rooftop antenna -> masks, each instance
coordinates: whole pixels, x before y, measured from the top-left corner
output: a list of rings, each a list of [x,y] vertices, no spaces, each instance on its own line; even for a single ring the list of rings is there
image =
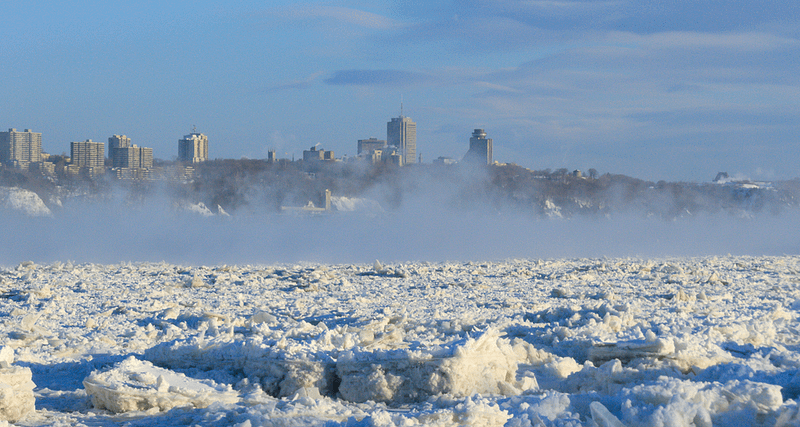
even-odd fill
[[[403,114],[403,97],[401,93],[401,103],[400,116],[401,118],[404,117]]]
[[[194,124],[192,127],[192,133],[196,133],[196,127]]]

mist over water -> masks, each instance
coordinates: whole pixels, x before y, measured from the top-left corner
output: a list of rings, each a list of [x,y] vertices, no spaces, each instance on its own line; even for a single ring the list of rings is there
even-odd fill
[[[786,211],[781,214],[757,213],[745,218],[722,213],[669,219],[626,213],[607,216],[584,216],[569,218],[546,218],[512,210],[470,209],[455,210],[424,203],[408,203],[395,210],[382,212],[333,212],[319,215],[260,213],[207,217],[183,210],[176,210],[163,200],[132,208],[124,204],[96,202],[67,206],[50,217],[33,218],[6,212],[2,224],[3,244],[0,248],[0,264],[9,265],[28,260],[40,263],[63,261],[106,263],[131,262],[166,262],[192,265],[293,263],[306,261],[334,263],[371,262],[378,259],[384,262],[438,261],[488,261],[512,258],[639,257],[725,255],[773,255],[796,254],[800,249],[799,214],[795,211]]]

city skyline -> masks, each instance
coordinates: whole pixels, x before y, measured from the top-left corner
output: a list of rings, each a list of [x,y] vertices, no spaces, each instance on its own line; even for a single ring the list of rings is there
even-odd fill
[[[591,168],[654,180],[707,180],[720,170],[757,179],[795,178],[794,159],[800,157],[798,54],[800,50],[800,18],[793,2],[740,1],[735,6],[716,0],[695,5],[649,1],[487,1],[411,4],[391,1],[273,2],[268,5],[249,0],[228,4],[207,1],[158,3],[61,5],[34,0],[0,4],[6,23],[0,30],[0,43],[7,66],[0,68],[2,79],[0,121],[20,129],[28,127],[42,133],[45,152],[61,153],[69,142],[88,138],[100,141],[121,130],[162,157],[174,152],[174,135],[184,135],[193,122],[214,138],[213,158],[265,158],[272,147],[279,157],[299,157],[303,149],[318,143],[340,155],[356,155],[355,140],[381,135],[386,118],[397,116],[397,104],[404,99],[407,115],[418,121],[417,140],[425,159],[463,154],[464,129],[487,128],[498,143],[493,157],[537,168]],[[203,31],[183,32],[186,21]]]

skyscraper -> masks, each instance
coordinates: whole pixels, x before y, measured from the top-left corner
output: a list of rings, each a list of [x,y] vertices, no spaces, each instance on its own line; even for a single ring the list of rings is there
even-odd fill
[[[410,118],[403,115],[401,105],[401,113],[399,117],[391,119],[387,124],[387,145],[396,147],[399,151],[403,164],[407,164],[416,163],[416,124]]]
[[[484,129],[475,129],[470,140],[470,148],[464,157],[464,161],[474,162],[484,164],[491,164],[493,161],[492,146],[492,138],[486,138],[487,135]]]
[[[208,160],[208,140],[207,136],[201,133],[193,132],[180,140],[179,139],[178,154],[178,160],[183,162],[192,163],[198,163]]]
[[[0,132],[0,163],[22,169],[28,169],[30,163],[41,162],[41,133],[33,132],[29,129],[25,129],[24,132],[17,132],[15,128],[11,128],[6,132]]]

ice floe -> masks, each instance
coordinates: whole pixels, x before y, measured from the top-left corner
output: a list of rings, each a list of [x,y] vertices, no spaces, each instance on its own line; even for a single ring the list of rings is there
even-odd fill
[[[677,426],[800,425],[800,315],[800,256],[726,258],[508,260],[491,262],[383,263],[330,265],[307,263],[264,266],[183,266],[164,263],[119,264],[25,263],[0,269],[0,314],[3,332],[0,350],[0,419],[32,425],[145,425],[162,424],[380,426],[436,425],[441,426]]]

